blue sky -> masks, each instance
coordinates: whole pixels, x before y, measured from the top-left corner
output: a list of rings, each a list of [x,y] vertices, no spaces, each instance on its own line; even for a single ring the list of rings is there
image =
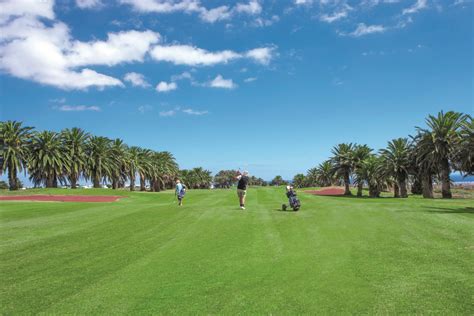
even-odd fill
[[[269,179],[278,173],[288,179],[298,172],[303,172],[328,158],[333,145],[342,142],[365,143],[376,149],[383,147],[388,140],[413,133],[415,126],[423,125],[424,117],[442,110],[454,110],[473,114],[473,1],[398,0],[287,0],[198,1],[194,0],[83,0],[71,1],[33,0],[12,1],[0,2],[0,120],[19,120],[38,129],[60,130],[67,127],[81,127],[94,134],[123,139],[128,144],[173,152],[182,168],[202,166],[215,172],[221,169],[245,168],[255,175]]]

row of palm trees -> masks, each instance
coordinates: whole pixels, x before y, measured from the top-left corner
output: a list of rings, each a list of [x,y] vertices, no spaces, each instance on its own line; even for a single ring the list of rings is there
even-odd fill
[[[386,148],[380,150],[376,153],[366,145],[347,143],[339,144],[332,149],[332,156],[326,161],[308,171],[306,176],[300,174],[295,176],[294,183],[298,186],[320,186],[345,185],[345,195],[351,195],[350,185],[351,181],[357,185],[357,196],[362,196],[363,187],[368,186],[370,197],[378,197],[382,191],[393,189],[395,197],[408,197],[408,181],[411,185],[412,193],[421,194],[426,198],[433,198],[433,182],[436,178],[441,184],[442,198],[452,198],[450,176],[453,170],[468,175],[474,174],[474,125],[471,115],[451,111],[447,112],[440,111],[436,116],[430,115],[426,120],[426,128],[416,127],[416,135],[408,138],[400,138],[389,141]]]
[[[236,170],[219,170],[214,177],[214,181],[213,181],[216,188],[227,188],[227,189],[233,186],[236,182],[236,178],[238,174]],[[249,177],[249,182],[248,184],[252,186],[266,186],[268,183],[263,179],[252,175],[252,176]]]
[[[131,191],[135,190],[135,184],[139,182],[140,190],[145,191],[148,184],[151,191],[159,191],[171,185],[179,174],[179,168],[172,154],[166,151],[160,152],[134,146],[128,146],[120,139],[111,140],[105,137],[92,135],[79,128],[64,129],[60,132],[46,131],[33,131],[32,127],[23,126],[22,122],[12,121],[0,122],[0,174],[7,172],[10,190],[20,189],[19,172],[27,172],[34,185],[52,188],[67,184],[73,188],[77,188],[79,180],[83,179],[91,181],[96,189],[109,182],[113,189],[124,188],[127,182]]]

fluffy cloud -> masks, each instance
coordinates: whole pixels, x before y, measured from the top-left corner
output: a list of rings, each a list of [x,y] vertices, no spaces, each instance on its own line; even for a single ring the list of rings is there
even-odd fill
[[[235,7],[235,11],[239,13],[245,13],[251,15],[256,15],[261,13],[262,9],[262,8],[259,2],[254,0],[246,4],[242,3],[238,3]]]
[[[101,0],[76,0],[76,4],[79,8],[84,9],[88,9],[92,8],[101,7],[103,4]]]
[[[122,4],[130,5],[134,10],[144,13],[171,13],[180,11],[187,13],[197,13],[202,20],[209,23],[213,23],[217,21],[230,19],[234,15],[240,13],[251,15],[259,14],[262,10],[260,3],[256,0],[252,0],[247,3],[238,3],[233,7],[225,6],[221,6],[209,9],[201,5],[200,0],[120,0],[121,5]]]
[[[82,42],[71,38],[69,27],[61,22],[53,22],[49,27],[34,17],[24,15],[0,26],[0,69],[16,77],[32,80],[43,84],[50,85],[65,89],[85,89],[92,86],[103,88],[109,86],[124,86],[120,80],[97,72],[89,68],[77,69],[81,67],[95,65],[104,65],[111,66],[128,62],[142,62],[144,57],[151,45],[159,41],[159,34],[149,31],[133,31],[114,33],[109,33],[106,41],[98,41]]]
[[[94,65],[104,65],[111,66],[126,62],[143,62],[144,56],[149,50],[152,44],[157,43],[160,39],[159,34],[148,30],[142,32],[134,30],[130,31],[115,33],[108,33],[106,41],[98,41],[86,42],[74,41],[71,47],[69,57],[71,66]]]
[[[134,72],[131,72],[124,75],[124,81],[129,82],[134,86],[138,87],[147,88],[151,86],[146,80],[144,76],[142,74]]]
[[[90,66],[114,66],[126,63],[143,62],[148,54],[157,61],[165,61],[181,65],[207,65],[224,64],[237,59],[248,58],[265,65],[271,60],[273,48],[259,48],[240,53],[229,50],[211,52],[194,46],[184,45],[162,45],[160,34],[149,30],[141,31],[132,30],[112,33],[108,33],[105,39],[96,39],[89,41],[82,41],[74,39],[68,26],[64,23],[56,20],[53,11],[54,1],[20,0],[0,1],[0,71],[12,76],[64,89],[86,89],[90,87],[103,88],[116,86],[120,87],[124,86],[120,79],[93,70]],[[133,3],[144,10],[150,6],[157,10],[167,11],[172,10],[193,11],[200,10],[199,2],[190,0],[176,1],[143,0],[139,1],[123,0],[124,3]],[[259,2],[252,1],[247,4],[236,5],[235,9],[248,14],[259,12]],[[135,74],[129,74],[123,79],[137,86],[148,86],[147,82]],[[78,0],[78,4],[86,7],[100,2],[96,0]],[[168,90],[175,88],[170,84]]]
[[[209,88],[210,87],[217,88],[232,89],[237,87],[237,86],[233,81],[232,79],[224,79],[221,75],[217,75],[216,78],[215,78],[208,83]]]
[[[206,22],[213,23],[217,21],[230,19],[229,18],[233,15],[228,6],[221,6],[210,10],[206,10],[206,9],[202,10],[200,16],[202,20]]]
[[[70,112],[87,111],[92,111],[97,112],[101,110],[100,107],[96,106],[76,105],[78,106],[68,105],[63,105],[55,108],[60,111]]]
[[[349,35],[356,37],[358,37],[370,34],[377,33],[382,33],[386,31],[387,29],[382,25],[367,25],[363,23],[359,23],[357,27],[353,32],[349,33]]]
[[[172,91],[177,89],[177,84],[174,82],[166,83],[168,82],[162,81],[156,86],[156,91],[161,92],[167,92]]]
[[[194,46],[184,45],[168,45],[170,46],[157,45],[151,50],[150,54],[152,58],[158,61],[164,61],[173,63],[177,65],[202,66],[208,66],[218,64],[227,63],[234,60],[246,57],[263,64],[268,64],[272,57],[273,48],[267,47],[253,49],[242,54],[229,50],[211,52]]]
[[[271,60],[273,56],[273,52],[274,48],[272,47],[261,47],[263,48],[258,48],[250,50],[245,54],[246,56],[247,57],[252,59],[259,63],[264,64],[268,64]]]
[[[417,12],[428,7],[427,0],[417,0],[411,7],[407,8],[402,11],[402,14],[412,14]]]
[[[26,16],[41,17],[51,19],[55,17],[53,9],[54,1],[23,0],[7,0],[5,1],[0,1],[0,22],[6,21],[9,17],[14,16]]]

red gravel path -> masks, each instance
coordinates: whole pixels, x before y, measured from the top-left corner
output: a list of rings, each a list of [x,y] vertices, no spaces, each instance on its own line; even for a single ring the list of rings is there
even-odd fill
[[[20,196],[16,196],[0,196],[0,201],[4,200],[9,201],[49,201],[72,202],[114,202],[121,198],[125,196],[85,196],[63,195],[30,195]]]
[[[326,196],[333,196],[344,195],[345,190],[342,188],[333,187],[331,188],[327,188],[319,190],[307,191],[303,191],[306,193],[317,195]]]

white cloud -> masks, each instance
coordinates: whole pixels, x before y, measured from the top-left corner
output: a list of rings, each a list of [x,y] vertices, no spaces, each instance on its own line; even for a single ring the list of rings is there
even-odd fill
[[[257,78],[255,77],[250,77],[245,79],[244,78],[244,82],[249,83],[257,80]]]
[[[219,88],[230,89],[236,88],[237,86],[233,81],[232,79],[224,79],[221,75],[217,75],[213,80],[208,83],[208,86],[215,88]]]
[[[324,22],[331,23],[335,22],[348,16],[349,11],[353,10],[351,9],[353,8],[346,4],[331,14],[323,14],[320,16],[320,20]]]
[[[144,76],[142,74],[134,72],[131,72],[124,75],[124,81],[129,82],[134,86],[138,87],[147,88],[151,86],[146,80]]]
[[[252,0],[246,4],[242,3],[238,3],[235,7],[235,11],[239,13],[245,13],[251,15],[256,15],[261,13],[262,9],[262,8],[259,2],[254,0]]]
[[[173,0],[119,0],[120,3],[125,4],[131,5],[133,9],[134,9],[140,12],[170,13],[177,12],[177,11],[192,12],[200,11],[200,2],[197,0],[183,0],[179,1]]]
[[[294,0],[294,3],[297,5],[305,5],[312,4],[313,0]]]
[[[71,51],[69,55],[70,65],[74,66],[87,65],[106,65],[111,66],[125,62],[143,62],[144,56],[149,50],[152,44],[156,43],[161,39],[159,34],[148,30],[143,32],[133,30],[116,33],[107,33],[107,41],[97,41],[87,42],[73,41]]]
[[[246,53],[246,57],[254,59],[256,62],[267,65],[271,60],[273,58],[272,53],[274,49],[273,47],[264,47],[262,48],[258,48],[250,50]]]
[[[209,111],[198,111],[188,108],[190,109],[185,109],[181,111],[184,113],[190,115],[201,116],[209,113],[207,112]]]
[[[156,61],[165,61],[180,65],[212,65],[222,63],[226,63],[241,56],[237,53],[227,50],[216,52],[211,52],[197,47],[186,45],[175,45],[165,46],[157,45],[151,50],[150,54]]]
[[[423,9],[425,9],[428,7],[427,0],[416,0],[416,4],[415,2],[411,7],[407,8],[402,11],[402,14],[413,14]]]
[[[164,61],[173,63],[177,65],[204,66],[208,66],[218,64],[224,64],[234,60],[246,57],[263,64],[268,64],[272,57],[273,48],[269,47],[258,48],[248,51],[243,54],[228,50],[212,52],[194,46],[186,45],[168,45],[170,46],[156,45],[150,52],[151,57],[158,61]]]
[[[212,23],[218,21],[230,19],[234,14],[241,13],[251,15],[255,15],[260,13],[262,9],[260,4],[257,0],[252,0],[247,3],[238,3],[233,7],[225,6],[221,6],[209,9],[201,5],[200,0],[120,0],[119,3],[129,5],[135,10],[144,13],[171,13],[180,11],[187,13],[198,13],[200,18],[205,22]]]
[[[177,84],[174,82],[166,83],[168,82],[162,81],[156,86],[156,91],[161,92],[167,92],[172,91],[177,89]]]
[[[55,108],[60,111],[72,112],[87,111],[92,111],[97,112],[101,110],[100,107],[96,106],[76,105],[78,106],[68,105],[63,105]]]
[[[0,69],[13,76],[65,89],[85,89],[92,86],[103,88],[109,86],[124,86],[120,80],[97,72],[89,68],[77,69],[81,67],[95,65],[104,65],[111,66],[128,62],[142,62],[151,45],[159,41],[159,34],[149,31],[133,31],[114,33],[109,33],[105,41],[98,40],[87,42],[72,40],[69,28],[63,22],[53,22],[50,27],[33,17],[27,16],[22,16],[0,26]]]
[[[237,59],[249,58],[266,65],[271,60],[273,48],[259,48],[241,53],[228,50],[213,52],[189,45],[160,45],[161,34],[148,30],[142,31],[131,30],[113,33],[108,33],[106,39],[97,39],[86,41],[75,40],[66,24],[56,20],[53,12],[54,0],[19,0],[0,2],[0,71],[15,77],[64,89],[86,89],[90,87],[102,88],[115,86],[124,87],[121,80],[92,69],[95,65],[112,66],[127,63],[143,62],[148,53],[156,61],[165,61],[181,65],[207,65],[224,64]],[[200,11],[199,1],[189,0],[175,1],[167,0],[122,0],[122,3],[133,3],[142,9],[150,6],[157,10]],[[258,11],[252,1],[247,5],[239,6],[242,12]],[[146,86],[146,81],[140,82],[140,78],[128,76],[125,80],[137,85]],[[85,1],[80,5],[86,5]]]
[[[0,23],[6,21],[9,17],[14,16],[22,16],[41,17],[49,19],[53,19],[55,17],[53,9],[54,1],[23,0],[2,0],[0,3]]]
[[[159,112],[159,115],[163,117],[168,117],[176,115],[176,111],[174,110],[170,110],[168,111],[163,111]]]
[[[226,20],[230,18],[232,14],[232,12],[230,11],[228,6],[221,6],[210,10],[204,9],[202,10],[200,15],[201,19],[207,22],[212,23],[216,22],[217,21]]]
[[[382,33],[384,32],[388,29],[382,25],[367,25],[363,23],[359,23],[357,27],[353,32],[349,33],[349,35],[356,37],[358,37],[370,34],[377,33]]]
[[[76,4],[79,8],[83,9],[87,9],[101,7],[103,4],[101,0],[76,0]]]

